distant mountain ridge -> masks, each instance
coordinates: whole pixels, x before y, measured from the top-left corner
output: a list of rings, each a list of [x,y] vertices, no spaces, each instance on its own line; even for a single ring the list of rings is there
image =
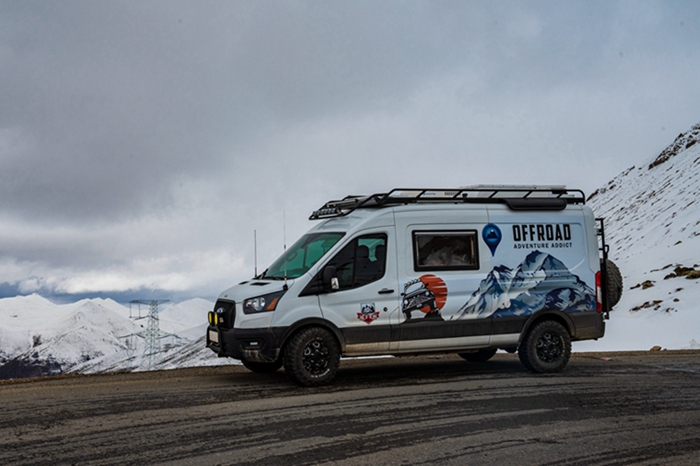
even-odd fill
[[[675,141],[660,153],[653,162],[650,163],[648,168],[651,169],[666,162],[669,159],[690,148],[700,141],[700,123],[695,125],[685,133],[681,133],[675,140]]]
[[[111,300],[89,299],[70,304],[58,305],[35,294],[27,296],[0,299],[0,379],[71,373],[90,373],[143,370],[147,368],[143,354],[145,346],[143,338],[138,337],[146,326],[145,312],[141,312],[142,318],[136,319],[139,315],[136,309],[130,309]],[[218,360],[215,354],[205,348],[204,341],[206,322],[206,312],[213,307],[213,303],[202,299],[196,299],[177,304],[165,306],[159,316],[162,331],[173,336],[160,339],[161,351],[156,360],[157,368],[168,368],[201,365],[225,364],[233,361]]]

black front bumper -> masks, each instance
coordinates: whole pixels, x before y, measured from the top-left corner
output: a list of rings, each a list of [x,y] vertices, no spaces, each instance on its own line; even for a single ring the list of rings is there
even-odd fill
[[[224,329],[210,324],[207,329],[207,342],[206,346],[216,353],[220,357],[230,357],[235,359],[256,362],[274,362],[279,358],[284,328],[248,329]]]

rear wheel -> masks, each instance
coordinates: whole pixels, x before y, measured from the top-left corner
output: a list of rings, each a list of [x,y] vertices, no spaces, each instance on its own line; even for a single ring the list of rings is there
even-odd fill
[[[243,360],[242,363],[247,369],[253,372],[260,373],[273,373],[283,366],[283,362],[282,358],[279,358],[278,360],[272,363],[259,362],[249,361]]]
[[[330,383],[336,374],[340,359],[340,349],[335,337],[326,329],[319,327],[312,327],[303,330],[291,338],[284,352],[284,364],[286,373],[298,384],[304,386],[318,386]]]
[[[536,373],[552,373],[561,371],[567,365],[571,352],[571,341],[567,330],[558,322],[551,320],[547,320],[539,323],[530,329],[522,341],[518,351],[520,360],[525,367]]]
[[[475,352],[465,353],[458,353],[460,357],[470,362],[485,362],[492,358],[496,354],[497,350],[496,348],[489,348],[485,349],[482,349]]]

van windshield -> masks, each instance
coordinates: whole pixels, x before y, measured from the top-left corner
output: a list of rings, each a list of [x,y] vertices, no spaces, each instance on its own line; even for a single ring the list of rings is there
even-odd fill
[[[276,279],[282,279],[286,278],[293,279],[300,277],[305,273],[323,257],[344,235],[344,233],[312,233],[303,236],[295,243],[262,274],[261,278]]]

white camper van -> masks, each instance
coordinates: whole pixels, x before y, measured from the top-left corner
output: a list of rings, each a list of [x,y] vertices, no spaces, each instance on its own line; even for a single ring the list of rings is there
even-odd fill
[[[620,298],[622,284],[619,270],[608,260],[602,219],[595,219],[581,191],[555,186],[480,186],[454,189],[398,189],[368,196],[352,196],[328,202],[309,217],[317,223],[263,273],[222,292],[208,317],[207,346],[220,356],[236,358],[254,372],[273,372],[284,366],[288,375],[301,386],[328,384],[336,374],[341,356],[406,355],[455,352],[468,361],[487,361],[499,349],[518,353],[523,366],[537,373],[561,371],[570,359],[571,341],[602,338],[609,311]]]

